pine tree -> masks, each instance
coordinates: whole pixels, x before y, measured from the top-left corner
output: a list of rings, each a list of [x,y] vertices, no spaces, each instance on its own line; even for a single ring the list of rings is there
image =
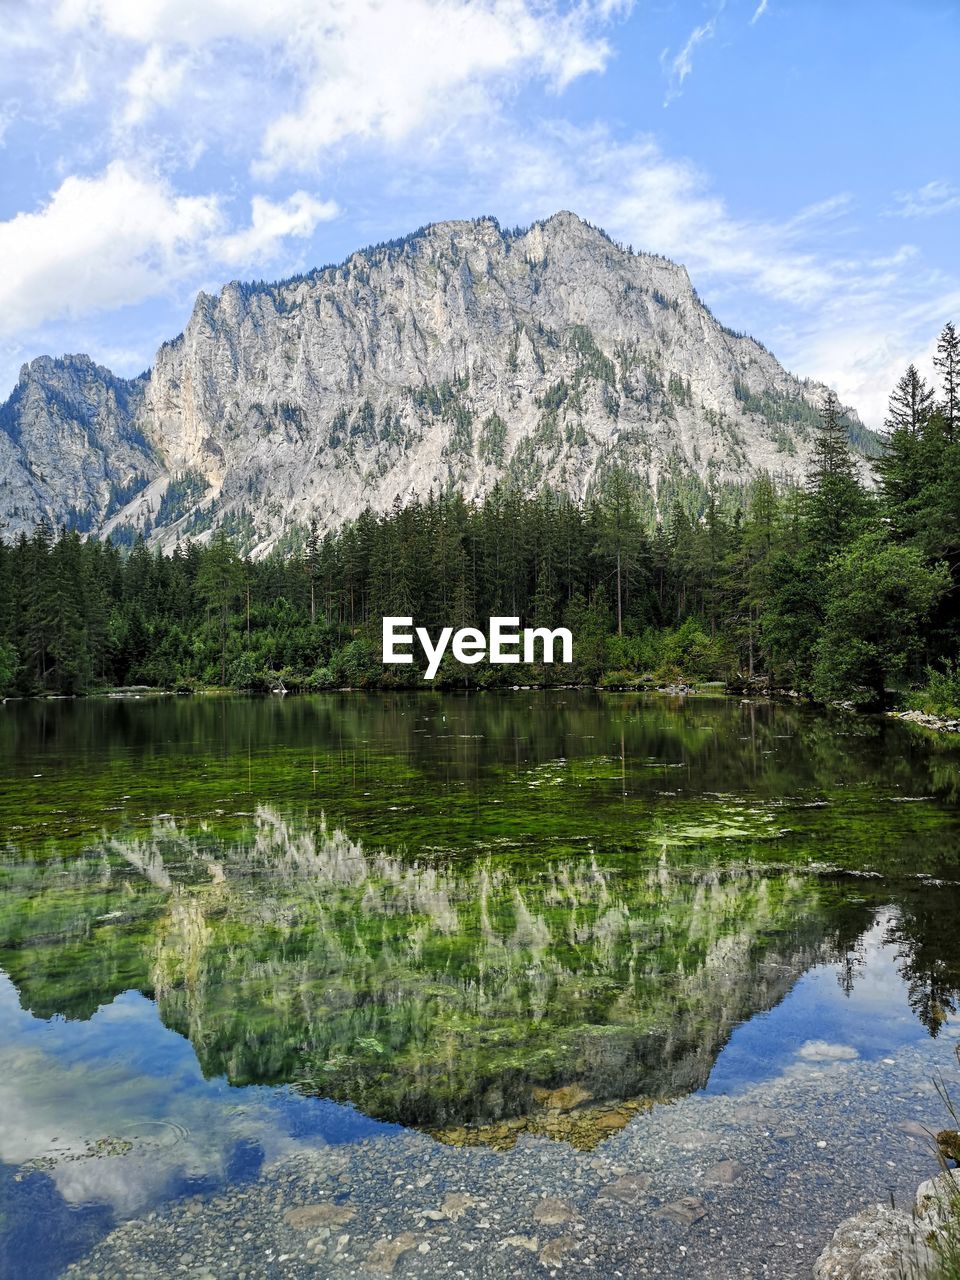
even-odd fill
[[[745,654],[748,679],[754,677],[759,645],[760,618],[771,592],[771,563],[779,545],[780,529],[780,514],[775,486],[767,473],[763,472],[751,483],[745,515],[734,538],[725,569],[726,589],[734,604],[735,621],[741,652]]]
[[[948,440],[954,440],[960,429],[960,337],[953,323],[947,323],[942,332],[938,341],[934,364],[941,371],[943,396],[940,407]]]
[[[910,364],[890,395],[885,427],[891,435],[901,430],[914,437],[921,434],[929,419],[934,399],[934,390],[928,386],[914,365]]]
[[[49,653],[52,660],[51,681],[57,692],[70,695],[84,692],[90,685],[92,672],[85,621],[84,582],[82,547],[79,533],[63,530],[51,551],[50,566],[55,604],[55,618]]]
[[[808,482],[808,509],[807,536],[818,559],[824,562],[850,540],[864,525],[868,504],[864,489],[858,478],[851,454],[848,431],[835,392],[828,391],[821,410],[821,426],[815,439],[813,465]]]
[[[921,495],[924,487],[929,451],[928,429],[931,419],[934,393],[911,363],[891,394],[886,422],[888,435],[884,443],[884,452],[875,464],[884,509],[898,537],[907,538],[916,535]]]
[[[23,655],[35,688],[42,691],[47,688],[51,670],[50,648],[54,638],[57,615],[56,589],[50,569],[52,532],[48,524],[41,522],[30,541],[26,560],[27,568],[24,582]]]
[[[226,665],[227,643],[231,610],[243,586],[243,573],[242,564],[236,549],[221,529],[204,552],[201,569],[197,581],[198,592],[209,608],[218,617],[220,641],[220,684],[226,685]]]
[[[594,550],[600,559],[608,563],[615,609],[617,634],[622,637],[624,613],[629,606],[633,587],[644,568],[648,559],[646,542],[639,517],[633,485],[628,474],[618,467],[610,476],[605,484],[603,497],[596,512],[598,528]]]
[[[318,523],[316,517],[312,516],[310,520],[307,537],[305,563],[309,582],[310,604],[310,618],[311,624],[315,624],[316,618],[316,595],[320,556],[320,541],[318,531]]]

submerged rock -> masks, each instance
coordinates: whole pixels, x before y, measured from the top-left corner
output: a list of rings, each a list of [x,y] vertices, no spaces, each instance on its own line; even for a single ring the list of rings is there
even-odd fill
[[[579,1216],[572,1206],[566,1202],[557,1198],[548,1196],[541,1199],[531,1212],[534,1220],[542,1225],[560,1225],[576,1220]]]
[[[548,1242],[541,1251],[539,1255],[539,1262],[546,1267],[562,1266],[566,1255],[576,1250],[579,1244],[576,1238],[565,1234]]]
[[[640,1112],[647,1111],[653,1106],[653,1099],[631,1099],[588,1106],[585,1102],[591,1095],[578,1102],[573,1102],[583,1090],[577,1085],[553,1091],[534,1089],[531,1096],[545,1108],[490,1125],[460,1125],[442,1129],[428,1129],[429,1134],[445,1144],[456,1146],[488,1146],[497,1151],[511,1151],[522,1132],[567,1142],[577,1150],[590,1151],[610,1135],[624,1129]],[[555,1103],[557,1093],[563,1096],[564,1108]]]
[[[284,1219],[287,1224],[296,1228],[305,1230],[319,1226],[339,1226],[351,1221],[355,1215],[355,1210],[347,1205],[328,1202],[293,1207],[284,1213]]]
[[[731,1185],[738,1181],[744,1172],[744,1167],[739,1161],[728,1159],[719,1162],[706,1171],[703,1178],[706,1183],[717,1185]]]
[[[368,1255],[365,1264],[365,1269],[371,1272],[390,1275],[402,1257],[420,1246],[421,1240],[411,1232],[407,1231],[401,1233],[393,1239],[383,1238],[376,1243]]]
[[[640,1200],[645,1197],[650,1187],[652,1179],[648,1174],[628,1174],[619,1178],[614,1182],[602,1188],[598,1195],[598,1199],[606,1199],[618,1201],[627,1204],[635,1204]]]
[[[534,1099],[549,1110],[567,1111],[571,1110],[583,1103],[592,1099],[592,1093],[577,1082],[551,1090],[540,1088],[534,1088],[532,1092]]]
[[[657,1211],[656,1216],[668,1219],[682,1226],[691,1226],[706,1216],[707,1208],[703,1201],[696,1197],[690,1196],[685,1196],[678,1200],[664,1205]]]

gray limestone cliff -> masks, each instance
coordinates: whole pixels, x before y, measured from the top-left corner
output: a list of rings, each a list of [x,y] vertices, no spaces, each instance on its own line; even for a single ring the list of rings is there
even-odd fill
[[[323,529],[432,491],[453,490],[478,498],[502,481],[533,492],[548,484],[581,499],[596,491],[612,468],[628,467],[652,510],[666,508],[676,494],[694,498],[711,485],[741,484],[762,469],[781,479],[798,479],[806,468],[824,386],[792,377],[759,342],[725,329],[699,300],[684,268],[660,257],[634,253],[568,212],[508,234],[492,219],[434,224],[404,239],[356,253],[347,262],[274,285],[228,284],[217,297],[200,294],[184,334],[160,348],[150,374],[126,383],[81,357],[33,361],[0,414],[0,532],[12,536],[41,516],[116,535],[141,530],[164,545],[223,526],[256,553],[315,517]],[[851,417],[854,441],[870,437]]]
[[[23,367],[15,390],[0,410],[0,532],[9,535],[31,530],[42,519],[87,530],[95,528],[162,471],[154,450],[136,425],[142,406],[145,379],[123,380],[81,354],[55,359],[41,356]]]

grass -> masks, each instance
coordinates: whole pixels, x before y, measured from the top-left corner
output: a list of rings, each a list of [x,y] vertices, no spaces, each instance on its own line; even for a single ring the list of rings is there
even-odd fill
[[[949,718],[960,717],[960,662],[947,663],[943,670],[928,668],[926,685],[909,696],[908,702],[911,707],[924,713]]]
[[[932,1243],[938,1259],[938,1266],[934,1274],[934,1280],[960,1280],[960,1181],[956,1177],[948,1185],[948,1213],[945,1228]],[[960,1109],[942,1080],[937,1081],[937,1087],[951,1119],[954,1135],[960,1130]],[[948,1170],[947,1155],[944,1141],[940,1141],[937,1146],[943,1171]],[[957,1057],[960,1064],[960,1044],[956,1049]]]

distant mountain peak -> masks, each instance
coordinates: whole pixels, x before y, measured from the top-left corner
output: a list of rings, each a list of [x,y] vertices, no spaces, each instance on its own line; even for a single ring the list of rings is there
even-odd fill
[[[161,347],[149,373],[131,381],[117,378],[85,356],[40,357],[24,366],[18,386],[0,412],[0,534],[14,536],[44,518],[128,539],[140,531],[165,544],[225,528],[258,554],[316,518],[324,528],[433,490],[479,497],[501,482],[531,493],[547,485],[584,499],[616,468],[629,470],[652,516],[680,496],[695,504],[710,487],[743,484],[760,470],[793,481],[805,472],[824,387],[789,375],[760,343],[724,328],[700,301],[683,267],[659,256],[632,252],[566,209],[524,229],[504,230],[494,217],[440,222],[352,254],[343,262],[272,284],[232,282],[215,295],[200,292],[184,333]]]

